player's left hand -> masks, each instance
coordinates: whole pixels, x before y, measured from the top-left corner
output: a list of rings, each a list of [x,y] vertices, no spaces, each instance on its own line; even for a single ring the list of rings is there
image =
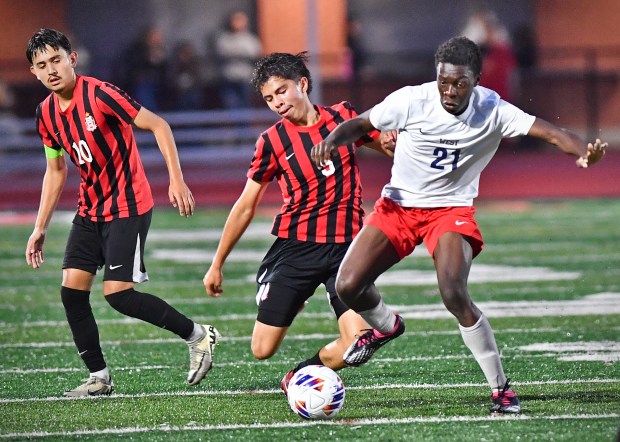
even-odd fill
[[[596,163],[601,160],[605,153],[608,143],[602,143],[600,139],[596,139],[595,143],[588,143],[587,151],[586,155],[579,158],[576,162],[577,166],[582,168],[586,168]]]
[[[195,208],[195,201],[192,193],[184,182],[179,183],[171,183],[169,189],[169,199],[171,204],[175,207],[179,209],[180,216],[188,217],[193,215]]]
[[[396,146],[396,142],[398,135],[398,130],[392,130],[386,131],[381,133],[379,139],[381,148],[388,156],[392,157]]]

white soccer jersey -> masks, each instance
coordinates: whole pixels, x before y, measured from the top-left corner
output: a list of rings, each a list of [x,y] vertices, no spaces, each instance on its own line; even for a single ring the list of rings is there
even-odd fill
[[[480,174],[494,155],[502,138],[526,135],[536,119],[502,99],[492,90],[479,86],[475,87],[467,109],[460,115],[456,116],[449,113],[442,107],[436,81],[420,85],[401,88],[388,96],[370,111],[370,120],[374,127],[382,131],[399,129],[390,182],[383,188],[382,195],[405,207],[427,207],[470,206],[477,195]]]

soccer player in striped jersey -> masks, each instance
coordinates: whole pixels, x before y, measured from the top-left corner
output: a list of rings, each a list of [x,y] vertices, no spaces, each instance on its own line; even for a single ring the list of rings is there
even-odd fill
[[[331,106],[319,106],[312,103],[309,97],[312,87],[311,75],[306,66],[307,54],[303,52],[298,54],[274,53],[260,59],[256,64],[251,83],[270,109],[282,119],[259,135],[257,140],[245,187],[228,216],[216,253],[203,281],[208,295],[218,297],[223,291],[223,267],[227,257],[250,223],[269,183],[276,179],[283,197],[283,205],[273,224],[271,232],[276,238],[257,272],[257,295],[258,313],[253,332],[251,347],[253,355],[259,359],[268,359],[276,353],[296,315],[321,284],[325,285],[329,302],[337,318],[341,337],[321,348],[317,354],[299,364],[284,377],[281,385],[284,392],[294,372],[305,365],[322,364],[336,370],[345,367],[342,356],[357,334],[369,327],[362,318],[343,304],[336,295],[334,283],[340,263],[349,245],[361,228],[363,215],[360,176],[356,160],[356,148],[364,144],[392,156],[389,143],[382,145],[377,131],[338,148],[338,155],[319,169],[309,157],[312,146],[322,140],[339,124],[357,115],[351,104],[345,101]]]
[[[442,301],[458,321],[463,340],[479,364],[492,391],[491,414],[520,413],[520,403],[505,374],[491,325],[468,294],[467,282],[472,261],[483,248],[483,239],[474,217],[473,199],[477,196],[479,176],[495,153],[502,138],[526,135],[538,138],[577,158],[576,165],[582,169],[593,165],[603,157],[607,144],[598,140],[588,145],[577,136],[526,113],[502,99],[492,90],[479,86],[482,70],[482,57],[477,45],[464,37],[455,37],[441,45],[435,55],[436,81],[397,90],[371,109],[340,126],[312,149],[312,158],[318,166],[324,165],[339,146],[375,130],[391,131],[397,137],[392,177],[344,259],[336,283],[338,296],[375,328],[358,338],[345,354],[345,360],[352,365],[367,362],[376,349],[393,339],[403,323],[402,318],[386,306],[374,283],[379,276],[412,252],[423,241],[434,261]]]
[[[66,181],[67,171],[66,154],[78,168],[81,180],[77,208],[64,255],[61,298],[77,350],[91,375],[85,383],[65,393],[69,397],[111,394],[115,388],[100,345],[98,329],[89,301],[91,288],[97,271],[103,267],[103,294],[110,305],[121,313],[169,330],[185,340],[189,346],[190,366],[187,382],[191,385],[199,384],[211,367],[213,350],[219,336],[215,327],[195,323],[158,297],[136,291],[133,286],[148,279],[143,259],[145,241],[151,221],[153,199],[137,148],[132,125],[153,133],[165,160],[170,177],[169,200],[182,216],[190,217],[195,209],[194,197],[184,181],[177,150],[170,127],[166,121],[142,106],[113,84],[75,74],[78,56],[65,35],[53,29],[41,29],[29,39],[26,53],[32,72],[52,93],[37,107],[36,117],[37,129],[43,142],[47,162],[37,219],[26,248],[27,264],[38,270],[44,261],[43,247],[48,227]]]

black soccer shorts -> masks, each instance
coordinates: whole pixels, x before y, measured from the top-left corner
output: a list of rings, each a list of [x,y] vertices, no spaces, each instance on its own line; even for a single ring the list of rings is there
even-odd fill
[[[122,218],[104,222],[96,222],[76,214],[74,218],[67,242],[63,264],[63,269],[70,268],[80,269],[95,274],[104,266],[104,273],[103,280],[134,282],[142,282],[148,280],[148,276],[144,262],[144,247],[152,216],[152,209],[144,214],[134,217]]]
[[[337,296],[335,288],[335,282],[338,269],[350,244],[317,243],[277,238],[263,260],[257,273],[257,279],[258,286],[256,298],[258,309],[257,320],[262,323],[278,327],[287,327],[291,325],[293,320],[304,304],[321,284],[325,286],[329,303],[337,319],[349,309]]]

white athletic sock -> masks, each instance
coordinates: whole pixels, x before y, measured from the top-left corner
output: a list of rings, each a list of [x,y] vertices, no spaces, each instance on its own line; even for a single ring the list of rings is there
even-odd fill
[[[385,305],[383,299],[381,299],[378,305],[371,309],[359,312],[358,313],[370,326],[382,333],[390,333],[394,329],[396,322],[396,317],[393,311]]]
[[[194,327],[192,332],[190,335],[186,340],[187,344],[192,344],[203,338],[205,334],[205,330],[203,328],[200,324],[194,323]]]
[[[464,342],[471,352],[481,368],[492,390],[495,391],[505,385],[506,381],[506,377],[504,373],[500,357],[492,329],[486,317],[482,314],[476,324],[470,327],[464,327],[459,324],[460,331]]]
[[[103,369],[89,374],[92,376],[95,376],[99,378],[103,379],[107,382],[111,381],[110,380],[110,376],[108,368],[107,367]]]

